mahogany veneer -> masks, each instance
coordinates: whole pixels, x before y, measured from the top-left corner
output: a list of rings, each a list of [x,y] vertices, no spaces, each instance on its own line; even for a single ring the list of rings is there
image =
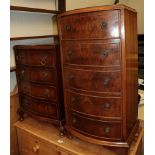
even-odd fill
[[[63,126],[65,122],[63,98],[62,83],[61,75],[60,54],[59,45],[36,45],[32,46],[28,45],[16,45],[14,48],[15,52],[16,68],[16,72],[19,90],[20,110],[19,108],[20,120],[24,120],[24,113],[27,113],[32,116],[39,119],[51,122],[55,124],[60,125],[60,131],[62,136],[64,127]]]
[[[125,155],[130,145],[138,126],[139,122],[137,118],[138,108],[138,89],[137,85],[138,81],[138,73],[137,22],[137,14],[135,10],[123,5],[116,5],[112,6],[108,6],[88,8],[81,9],[70,11],[63,13],[58,16],[58,23],[61,48],[61,58],[65,101],[66,117],[67,121],[66,126],[67,131],[72,135],[76,136],[84,140],[113,148],[120,154]]]

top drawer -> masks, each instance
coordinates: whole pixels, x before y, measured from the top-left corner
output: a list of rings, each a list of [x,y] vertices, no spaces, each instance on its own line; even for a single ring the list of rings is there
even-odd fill
[[[119,36],[119,12],[118,10],[114,10],[112,11],[103,11],[97,12],[85,13],[70,15],[63,17],[58,18],[60,27],[59,26],[60,31],[61,39],[85,39],[89,38],[93,39],[106,38],[118,38]]]
[[[27,49],[20,49],[22,50],[18,49],[20,50],[16,50],[16,51],[15,55],[16,54],[15,58],[16,56],[16,61],[17,63],[27,65],[39,67],[45,66],[46,67],[54,67],[55,63],[54,60],[55,62],[54,56],[55,58],[55,52],[50,50],[41,50],[37,49],[39,50]]]

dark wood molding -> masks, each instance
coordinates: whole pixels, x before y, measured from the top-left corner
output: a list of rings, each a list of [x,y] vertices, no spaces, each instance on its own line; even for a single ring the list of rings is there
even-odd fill
[[[58,9],[60,12],[61,13],[65,12],[66,10],[66,0],[58,0]]]
[[[59,11],[55,10],[42,9],[38,8],[22,7],[23,6],[10,6],[10,10],[18,11],[22,11],[33,12],[46,13],[57,14],[61,13]]]
[[[16,66],[12,66],[14,67],[10,67],[10,72],[14,72],[16,70]]]
[[[58,35],[44,35],[42,36],[33,36],[19,37],[11,37],[10,39],[11,41],[16,40],[20,40],[31,39],[35,39],[46,38],[55,37],[53,38],[58,38]]]

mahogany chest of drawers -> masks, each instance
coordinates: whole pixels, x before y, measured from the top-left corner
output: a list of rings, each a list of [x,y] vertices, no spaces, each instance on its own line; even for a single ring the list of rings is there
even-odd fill
[[[23,120],[25,112],[32,116],[43,120],[52,122],[60,126],[61,133],[63,133],[63,127],[65,119],[63,99],[62,82],[61,75],[60,54],[59,45],[32,45],[34,46],[26,45],[16,45],[14,48],[15,52],[16,70],[17,79],[19,91],[20,109],[19,108],[20,119]]]
[[[137,85],[138,77],[138,66],[137,43],[137,16],[135,10],[123,5],[117,5],[113,6],[107,6],[81,9],[70,11],[63,13],[58,16],[58,23],[61,48],[61,58],[63,78],[64,97],[66,116],[66,128],[69,133],[84,140],[109,147],[120,148],[128,148],[132,140],[138,126],[137,114],[138,112],[138,89]]]

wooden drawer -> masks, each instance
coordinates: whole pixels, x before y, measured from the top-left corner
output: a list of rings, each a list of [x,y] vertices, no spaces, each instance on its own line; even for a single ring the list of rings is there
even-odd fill
[[[65,68],[64,70],[65,88],[72,88],[76,89],[81,90],[92,92],[115,92],[120,93],[121,84],[121,80],[120,71],[115,71],[111,72],[107,71],[106,72],[102,71],[84,70],[77,69]]]
[[[46,68],[42,69],[25,67],[21,66],[23,67],[19,67],[19,69],[17,73],[20,80],[27,80],[33,82],[45,83],[52,84],[56,83],[56,79],[55,70],[53,69],[48,69]]]
[[[41,99],[55,101],[57,100],[56,91],[56,87],[52,86],[44,85],[31,84],[27,82],[22,82],[21,80],[21,83],[19,87],[19,91],[24,94],[26,94],[33,97]]]
[[[60,30],[60,34],[62,39],[83,39],[90,38],[94,39],[105,38],[118,38],[119,36],[119,16],[120,12],[118,10],[115,10],[111,11],[102,11],[85,13],[77,14],[61,17],[59,19]]]
[[[120,65],[120,44],[118,43],[102,43],[101,41],[99,42],[90,42],[82,41],[84,42],[78,41],[64,41],[62,42],[63,52],[63,63],[66,64],[80,65],[87,66],[107,66],[116,66]]]
[[[120,122],[108,122],[90,118],[81,116],[76,113],[74,113],[70,111],[68,111],[67,114],[67,120],[70,126],[76,130],[82,133],[91,137],[97,138],[100,139],[118,140],[120,140],[121,136],[121,126]]]
[[[31,66],[44,67],[42,66],[49,67],[54,67],[55,65],[55,51],[49,50],[42,50],[36,49],[38,50],[30,49],[21,49],[19,52],[17,49],[16,54],[16,61],[17,63]]]
[[[25,110],[36,114],[41,115],[45,117],[56,118],[58,117],[57,107],[56,103],[48,102],[43,101],[34,99],[32,97],[28,97],[23,95],[20,96],[21,100],[21,104],[24,109]]]
[[[55,146],[45,140],[40,138],[40,137],[35,136],[35,134],[31,134],[30,132],[25,131],[21,129],[16,130],[18,131],[18,138],[20,151],[20,155],[60,155],[60,153],[53,147]]]
[[[91,115],[91,116],[100,118],[119,119],[121,118],[121,99],[118,97],[106,97],[90,96],[69,91],[66,91],[65,100],[66,106],[71,109],[79,113],[81,113],[87,115]]]

